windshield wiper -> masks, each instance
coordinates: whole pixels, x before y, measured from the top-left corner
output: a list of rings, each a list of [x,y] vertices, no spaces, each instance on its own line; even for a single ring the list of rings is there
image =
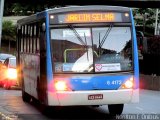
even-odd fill
[[[72,25],[68,25],[71,30],[73,31],[80,42],[80,43],[86,47],[87,46],[79,34],[76,30]]]
[[[86,47],[85,46],[87,53],[87,60],[89,61],[88,51],[87,46],[87,42],[85,32],[84,35]]]
[[[109,34],[113,26],[113,24],[110,24],[110,26],[107,30],[103,38],[102,37],[102,41],[100,41],[100,32],[99,35],[99,56],[101,53],[101,49]]]
[[[100,37],[101,36],[99,31],[99,43],[98,51],[98,55],[101,55],[101,51],[100,42],[101,38]]]
[[[88,51],[87,46],[87,42],[85,33],[84,32],[85,43],[79,34],[76,30],[72,25],[68,25],[71,30],[73,31],[80,42],[84,47],[87,52],[87,60],[89,61]]]
[[[113,26],[112,23],[106,32],[100,44],[101,49],[103,45],[111,30]]]

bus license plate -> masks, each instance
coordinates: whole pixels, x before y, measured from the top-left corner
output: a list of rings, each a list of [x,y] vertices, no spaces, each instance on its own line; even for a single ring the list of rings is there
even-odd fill
[[[94,94],[92,95],[88,95],[88,100],[92,100],[103,99],[103,94]]]

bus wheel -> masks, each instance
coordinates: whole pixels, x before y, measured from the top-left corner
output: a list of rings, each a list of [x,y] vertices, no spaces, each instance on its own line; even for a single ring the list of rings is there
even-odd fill
[[[110,115],[114,115],[113,116],[122,114],[123,110],[124,104],[110,104],[112,105],[108,105],[108,107]]]
[[[22,91],[22,98],[24,102],[30,102],[31,98],[23,89]]]

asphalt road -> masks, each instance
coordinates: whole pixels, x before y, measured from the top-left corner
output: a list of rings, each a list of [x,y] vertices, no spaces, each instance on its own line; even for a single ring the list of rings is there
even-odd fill
[[[39,110],[40,106],[39,104],[32,101],[31,103],[24,103],[22,100],[21,95],[21,91],[19,90],[5,90],[1,88],[0,89],[0,120],[51,120],[66,120],[70,119],[75,120],[89,120],[91,119],[96,120],[117,119],[150,119],[159,120],[160,118],[160,91],[144,90],[140,90],[140,102],[135,104],[125,104],[123,114],[124,116],[120,116],[120,118],[117,118],[109,116],[108,108],[106,105],[99,107],[94,107],[96,108],[90,107],[69,107],[59,108],[57,113],[52,109],[54,108],[50,108],[43,113]],[[150,117],[145,117],[148,116]]]

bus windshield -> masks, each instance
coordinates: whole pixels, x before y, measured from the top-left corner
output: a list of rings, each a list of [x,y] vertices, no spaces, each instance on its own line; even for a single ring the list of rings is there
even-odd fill
[[[132,49],[131,32],[131,28],[126,26],[120,26],[122,27],[113,26],[112,24],[108,26],[94,27],[77,27],[69,26],[62,28],[52,28],[51,31],[51,44],[52,52],[53,64],[54,72],[57,73],[70,73],[79,72],[83,73],[104,72],[113,72],[128,71],[133,70]]]

